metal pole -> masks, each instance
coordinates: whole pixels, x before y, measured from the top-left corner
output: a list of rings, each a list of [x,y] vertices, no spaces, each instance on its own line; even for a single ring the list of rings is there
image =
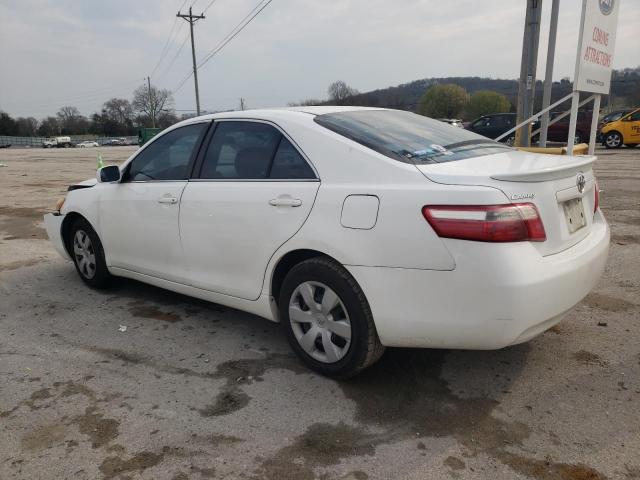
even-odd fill
[[[542,106],[543,109],[549,106],[551,100],[551,96],[553,77],[554,60],[556,44],[559,6],[560,0],[552,0],[552,7],[551,14],[547,56],[546,60],[545,79]],[[539,146],[546,147],[549,122],[549,113],[547,112],[541,117],[541,124]]]
[[[516,123],[520,123],[531,116],[533,112],[533,104],[534,98],[540,23],[542,6],[542,0],[527,0],[527,4],[524,33],[520,76],[519,83],[517,117]],[[515,145],[520,146],[530,146],[530,137],[531,125],[529,124],[516,131]]]
[[[196,101],[196,110],[198,117],[201,113],[200,108],[199,89],[198,84],[197,69],[195,53],[195,48],[193,27],[195,22],[200,19],[204,19],[206,17],[203,15],[192,15],[192,7],[189,7],[189,15],[178,13],[176,16],[184,19],[188,21],[190,25],[190,33],[191,41],[192,57],[194,80],[195,91]]]
[[[585,19],[587,0],[583,0],[582,3],[580,27],[577,50],[575,70],[573,82],[573,93],[570,117],[569,129],[567,143],[567,155],[573,155],[573,151],[579,104],[580,93],[577,89],[577,85],[580,63],[580,51],[584,33],[583,28]]]
[[[195,52],[194,36],[193,31],[194,22],[190,20],[190,33],[191,39],[192,57],[194,77],[195,92],[196,100],[196,108],[197,114],[199,117],[200,113],[200,104],[199,93],[197,72]],[[192,9],[190,6],[189,11],[190,16],[192,16]]]
[[[575,90],[572,94],[572,100],[570,118],[568,137],[567,144],[567,155],[573,155],[573,150],[575,138],[575,134],[577,121],[577,117],[579,104],[580,92]]]
[[[589,155],[593,155],[595,151],[595,146],[599,114],[601,98],[601,94],[596,94],[594,100],[592,116],[591,127],[589,142],[589,147],[588,151]]]
[[[151,89],[150,78],[149,76],[147,77],[148,83],[148,88],[149,104],[151,116],[152,124],[152,128],[155,128],[156,123],[155,120],[155,107],[152,96]]]

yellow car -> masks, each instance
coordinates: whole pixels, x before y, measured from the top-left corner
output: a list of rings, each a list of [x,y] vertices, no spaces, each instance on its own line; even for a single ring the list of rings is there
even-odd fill
[[[640,109],[636,109],[616,121],[604,125],[601,130],[602,145],[609,149],[618,148],[623,144],[629,147],[637,146],[640,142]]]

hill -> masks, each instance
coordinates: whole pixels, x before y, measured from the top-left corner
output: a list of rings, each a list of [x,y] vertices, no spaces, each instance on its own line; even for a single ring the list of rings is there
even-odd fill
[[[450,83],[459,85],[472,94],[480,90],[491,90],[505,95],[510,101],[512,105],[512,111],[515,111],[518,91],[518,80],[506,79],[497,79],[478,77],[442,77],[417,80],[396,86],[360,93],[349,98],[347,103],[354,105],[394,108],[404,110],[415,111],[421,97],[430,86],[440,83]],[[611,106],[611,108],[640,106],[640,67],[621,70],[614,70],[612,78],[612,95],[611,104],[606,96],[602,102],[603,107]],[[572,84],[568,79],[564,79],[559,82],[554,82],[552,89],[552,102],[557,100],[570,93],[572,89]],[[535,98],[536,110],[541,110],[543,86],[543,81],[537,81]]]

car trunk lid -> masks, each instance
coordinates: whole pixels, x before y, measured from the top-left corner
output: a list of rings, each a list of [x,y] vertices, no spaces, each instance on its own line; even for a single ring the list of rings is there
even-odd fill
[[[547,237],[544,242],[534,242],[535,246],[542,255],[548,255],[562,251],[578,243],[588,235],[592,225],[595,200],[595,180],[591,166],[597,157],[591,156],[566,156],[539,154],[511,150],[507,152],[450,162],[416,165],[419,171],[430,180],[440,184],[487,186],[499,189],[506,195],[505,201],[514,203],[531,202],[537,207],[543,222]]]

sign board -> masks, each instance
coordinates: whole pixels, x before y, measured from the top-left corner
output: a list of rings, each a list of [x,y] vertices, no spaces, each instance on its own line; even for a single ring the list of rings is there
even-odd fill
[[[608,94],[610,89],[612,68],[620,0],[583,0],[582,13],[574,86],[574,91],[579,91]]]

